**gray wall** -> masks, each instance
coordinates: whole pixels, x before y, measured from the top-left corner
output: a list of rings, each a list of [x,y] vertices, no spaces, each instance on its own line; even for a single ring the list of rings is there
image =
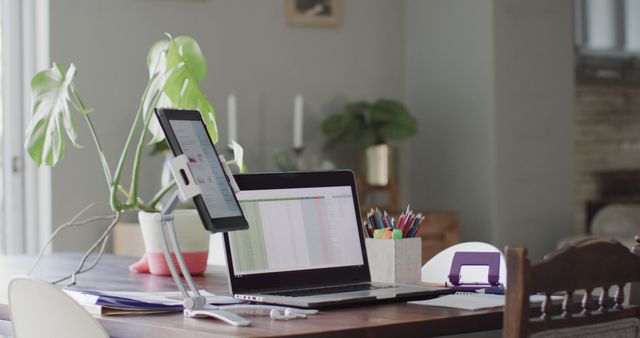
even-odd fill
[[[403,6],[396,1],[380,0],[349,0],[343,2],[344,21],[338,28],[312,28],[287,26],[284,14],[284,1],[222,0],[54,0],[51,5],[51,59],[63,64],[74,62],[78,68],[77,85],[86,103],[95,109],[93,115],[108,157],[114,164],[123,144],[147,78],[145,60],[147,49],[166,32],[176,35],[191,35],[198,41],[209,63],[209,73],[202,84],[218,112],[221,140],[226,141],[226,96],[232,91],[238,96],[239,122],[239,141],[245,148],[245,157],[251,169],[256,171],[273,169],[272,152],[276,149],[288,149],[291,145],[293,98],[298,92],[305,96],[306,115],[305,140],[309,146],[308,155],[318,157],[323,140],[318,126],[324,116],[339,109],[345,100],[370,99],[382,96],[401,98],[404,92],[404,61]],[[64,160],[53,170],[53,215],[54,225],[68,220],[90,201],[107,201],[107,189],[87,130],[80,120],[80,141],[86,146],[83,150],[69,149]],[[80,231],[74,231],[57,242],[54,248],[58,250],[84,249],[103,225]],[[160,158],[155,158],[144,162],[143,196],[148,198],[158,187]]]
[[[145,58],[148,47],[166,32],[195,36],[209,62],[210,72],[202,85],[218,110],[221,139],[226,141],[225,97],[235,91],[239,101],[239,141],[245,146],[247,162],[254,171],[273,170],[272,154],[275,149],[289,149],[291,141],[293,95],[301,93],[306,97],[305,139],[309,157],[319,157],[323,141],[318,124],[327,113],[335,111],[347,100],[381,97],[405,98],[420,122],[421,133],[401,150],[404,197],[418,209],[459,210],[461,217],[463,239],[488,241],[500,246],[509,243],[527,244],[536,258],[552,248],[559,236],[569,232],[572,226],[571,127],[573,94],[570,16],[570,2],[486,0],[462,1],[432,0],[344,0],[344,20],[339,28],[304,28],[287,26],[284,16],[284,1],[220,0],[55,0],[51,7],[51,59],[64,64],[74,61],[79,69],[77,84],[87,104],[95,108],[94,116],[109,159],[116,160],[146,80]],[[54,223],[63,223],[90,201],[106,201],[107,191],[85,126],[80,135],[85,150],[70,150],[53,173]],[[101,227],[74,232],[57,243],[56,250],[84,249]],[[142,192],[147,199],[157,187],[160,157],[145,162]]]
[[[407,101],[412,109],[418,116],[422,131],[411,142],[412,157],[411,170],[412,183],[411,199],[417,209],[456,210],[460,212],[463,240],[491,241],[492,212],[495,189],[494,178],[494,89],[492,85],[494,76],[492,22],[492,1],[408,0],[406,8],[407,17],[406,24],[406,79]]]
[[[572,188],[572,127],[574,90],[571,27],[571,2],[549,0],[537,1],[484,0],[480,1],[408,0],[406,9],[407,19],[406,91],[409,104],[418,113],[424,132],[418,135],[411,144],[414,155],[411,167],[413,179],[411,199],[422,208],[459,210],[462,224],[462,239],[489,241],[501,248],[506,244],[523,244],[529,247],[531,257],[538,258],[555,247],[558,239],[571,231],[573,223]]]
[[[496,213],[493,231],[495,243],[501,247],[507,244],[524,244],[528,246],[531,257],[541,258],[543,254],[555,248],[558,239],[571,233],[573,229],[573,126],[575,90],[573,73],[572,22],[572,3],[568,1],[542,0],[529,1],[495,0],[494,17],[495,50],[496,150]]]

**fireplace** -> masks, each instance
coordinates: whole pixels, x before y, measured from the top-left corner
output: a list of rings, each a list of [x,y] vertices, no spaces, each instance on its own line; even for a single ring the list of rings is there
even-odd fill
[[[593,175],[596,185],[597,194],[595,198],[587,200],[586,205],[586,234],[592,233],[592,223],[594,218],[600,210],[608,205],[615,204],[635,204],[640,205],[640,170],[636,169],[627,169],[625,170],[610,170],[593,172]]]

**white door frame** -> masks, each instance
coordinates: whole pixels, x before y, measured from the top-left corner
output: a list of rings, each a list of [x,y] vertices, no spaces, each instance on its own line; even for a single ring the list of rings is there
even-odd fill
[[[2,0],[2,46],[3,56],[2,63],[3,133],[3,162],[5,166],[3,176],[5,190],[3,195],[4,205],[5,250],[7,254],[36,254],[52,230],[51,211],[51,171],[49,167],[37,168],[28,157],[24,149],[24,130],[31,115],[30,79],[37,71],[47,68],[49,63],[49,0]]]

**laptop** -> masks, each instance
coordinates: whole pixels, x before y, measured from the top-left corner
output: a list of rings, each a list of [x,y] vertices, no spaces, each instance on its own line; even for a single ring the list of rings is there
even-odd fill
[[[249,225],[249,229],[224,234],[225,247],[230,289],[235,298],[248,301],[306,308],[322,308],[358,304],[426,299],[450,293],[451,289],[432,287],[371,282],[353,171],[336,171],[252,174],[234,175],[240,190],[237,196]]]

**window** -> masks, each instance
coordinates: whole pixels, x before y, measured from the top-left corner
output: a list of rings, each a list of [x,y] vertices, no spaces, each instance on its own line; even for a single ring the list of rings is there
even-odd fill
[[[640,53],[640,0],[612,0],[608,1],[592,0],[574,0],[575,16],[575,41],[578,48],[581,52],[613,55],[636,54]]]
[[[30,115],[30,99],[29,88],[30,78],[39,70],[46,68],[49,63],[48,29],[49,7],[49,0],[0,0],[0,57],[1,61],[0,65],[0,171],[2,180],[0,182],[0,253],[36,253],[51,230],[50,193],[50,169],[36,168],[31,161],[27,160],[23,147],[23,132]]]
[[[640,0],[574,0],[574,35],[577,54],[576,75],[578,80],[582,81],[599,80],[614,81],[628,83],[640,83],[640,63],[637,58],[640,53]]]

